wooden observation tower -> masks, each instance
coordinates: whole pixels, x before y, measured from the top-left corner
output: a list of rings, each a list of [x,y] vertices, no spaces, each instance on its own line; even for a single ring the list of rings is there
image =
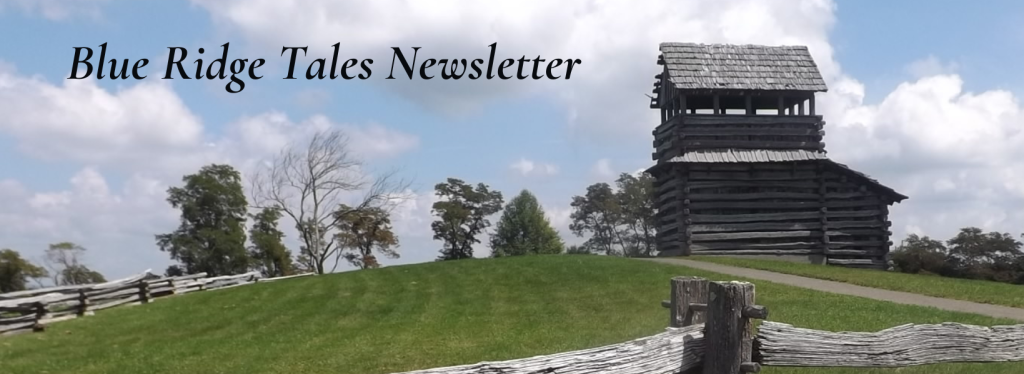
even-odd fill
[[[661,124],[653,131],[656,165],[647,170],[656,179],[658,222],[657,245],[661,256],[712,255],[785,256],[796,260],[847,266],[885,268],[890,245],[888,206],[908,198],[864,175],[826,157],[822,116],[815,113],[815,93],[828,90],[806,46],[709,45],[686,43],[662,43],[658,63],[663,69],[655,78],[651,108],[661,109]]]

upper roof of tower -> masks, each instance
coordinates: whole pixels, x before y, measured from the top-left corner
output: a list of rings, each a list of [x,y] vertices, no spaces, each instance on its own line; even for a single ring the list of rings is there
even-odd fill
[[[774,46],[684,43],[660,43],[659,64],[666,65],[669,81],[679,90],[770,90],[826,92],[827,88],[806,46]]]

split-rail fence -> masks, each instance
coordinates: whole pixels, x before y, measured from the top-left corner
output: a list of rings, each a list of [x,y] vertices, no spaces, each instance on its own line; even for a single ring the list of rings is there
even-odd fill
[[[1024,325],[987,327],[950,323],[927,325],[908,324],[876,332],[829,332],[796,327],[778,322],[762,321],[755,335],[752,321],[768,319],[768,309],[756,304],[754,284],[743,282],[712,282],[698,277],[677,277],[671,279],[671,298],[661,302],[670,312],[670,327],[663,333],[614,345],[522,359],[414,371],[401,374],[581,374],[604,373],[627,374],[671,374],[682,373],[723,374],[756,373],[764,366],[817,367],[899,367],[954,362],[991,362],[1024,361]]]
[[[0,335],[9,335],[32,331],[41,332],[50,324],[93,314],[97,311],[123,305],[133,305],[150,303],[159,298],[199,291],[222,289],[261,282],[271,281],[307,275],[312,273],[272,278],[262,278],[258,272],[252,272],[235,275],[208,277],[206,273],[202,273],[173,277],[159,277],[147,271],[137,275],[99,284],[64,286],[45,288],[0,294]]]

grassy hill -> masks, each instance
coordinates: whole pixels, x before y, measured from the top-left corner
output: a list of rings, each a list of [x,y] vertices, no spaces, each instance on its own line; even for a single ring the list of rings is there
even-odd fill
[[[930,296],[1006,306],[1024,308],[1024,286],[990,281],[951,278],[934,275],[923,275],[829,266],[775,260],[714,256],[695,256],[688,259],[776,272],[807,277],[841,282],[876,288],[914,293]]]
[[[161,299],[152,304],[111,309],[86,318],[55,324],[45,333],[0,338],[0,373],[174,373],[331,373],[373,374],[523,357],[610,344],[659,332],[668,324],[667,311],[658,304],[669,294],[669,277],[681,275],[698,275],[721,281],[735,278],[665,264],[595,256],[538,256],[419,264],[295,279]],[[770,307],[770,319],[805,327],[834,330],[877,330],[905,323],[932,323],[948,321],[987,325],[1013,323],[1003,320],[816,292],[756,281],[759,303]],[[1024,373],[1024,363],[993,364],[959,364],[903,369],[899,373]],[[869,373],[897,371],[852,369],[840,370],[768,368],[769,373]]]

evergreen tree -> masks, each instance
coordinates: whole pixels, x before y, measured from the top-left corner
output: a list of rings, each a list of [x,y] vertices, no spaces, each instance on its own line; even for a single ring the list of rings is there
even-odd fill
[[[181,210],[180,226],[175,232],[155,236],[161,251],[169,252],[171,258],[180,262],[185,272],[189,274],[205,272],[210,276],[229,275],[243,273],[249,269],[250,260],[246,248],[245,224],[247,209],[247,201],[243,192],[240,175],[232,166],[214,164],[203,167],[198,173],[183,177],[184,186],[168,188],[168,201],[173,207]]]
[[[504,208],[502,215],[496,227],[496,233],[491,238],[492,257],[515,256],[533,254],[558,254],[563,252],[564,245],[556,230],[551,226],[535,196],[527,190],[523,190],[520,194],[513,198]]]
[[[283,243],[284,233],[278,230],[278,221],[282,215],[278,208],[263,208],[258,214],[252,216],[254,223],[249,232],[251,246],[249,252],[254,262],[253,267],[267,277],[273,277],[289,275],[292,273],[292,259],[291,253]]]

